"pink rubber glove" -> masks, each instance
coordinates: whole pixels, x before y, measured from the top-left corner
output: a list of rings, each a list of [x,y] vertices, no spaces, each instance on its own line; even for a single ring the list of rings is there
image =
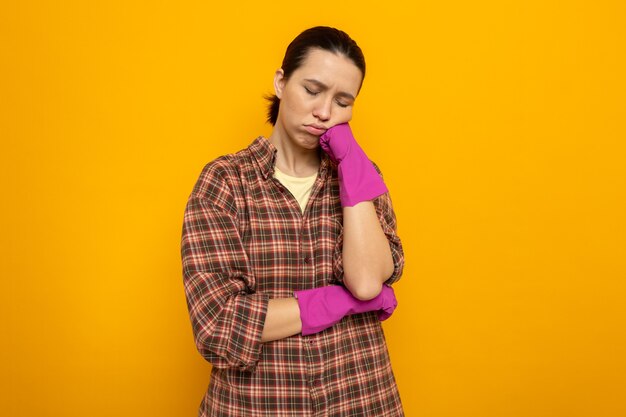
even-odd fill
[[[307,290],[295,291],[294,295],[297,299],[299,305],[302,324],[302,335],[308,335],[316,333],[333,326],[346,316],[359,313],[377,311],[379,320],[383,321],[391,316],[396,307],[397,303],[393,289],[385,283],[380,294],[371,300],[363,301],[356,298],[343,286],[333,285]]]
[[[355,205],[360,202],[372,200],[388,191],[387,187],[369,159],[356,141],[348,124],[344,123],[332,127],[320,136],[320,146],[338,166],[338,173],[340,184],[340,199],[343,207]]]

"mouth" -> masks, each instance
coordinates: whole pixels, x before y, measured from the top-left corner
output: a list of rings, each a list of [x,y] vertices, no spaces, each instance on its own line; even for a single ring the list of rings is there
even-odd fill
[[[313,135],[318,136],[320,136],[325,133],[327,129],[322,126],[313,124],[309,125],[305,125],[305,130]]]

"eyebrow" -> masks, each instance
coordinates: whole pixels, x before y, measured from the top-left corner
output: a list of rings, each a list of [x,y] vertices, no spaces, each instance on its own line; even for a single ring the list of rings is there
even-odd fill
[[[320,81],[315,79],[306,79],[303,81],[306,81],[314,84],[320,88],[324,89],[328,89],[328,86]],[[340,96],[347,98],[353,101],[355,101],[355,97],[351,94],[346,92],[338,92],[337,95]]]

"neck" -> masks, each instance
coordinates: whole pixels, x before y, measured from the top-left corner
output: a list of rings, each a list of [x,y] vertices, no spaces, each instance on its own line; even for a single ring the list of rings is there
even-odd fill
[[[281,135],[275,128],[268,140],[277,148],[276,163],[278,169],[288,175],[298,177],[307,177],[313,175],[319,170],[320,162],[319,148],[309,149],[295,145],[293,141],[288,139],[285,135]]]

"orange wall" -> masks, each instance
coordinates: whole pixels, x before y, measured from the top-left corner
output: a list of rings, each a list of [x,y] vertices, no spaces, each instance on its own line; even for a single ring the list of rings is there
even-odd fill
[[[2,185],[2,275],[1,316],[4,323],[2,391],[9,401],[0,413],[9,416],[193,416],[208,382],[209,367],[195,350],[182,287],[179,242],[185,201],[203,165],[216,156],[243,148],[257,135],[269,133],[262,96],[272,90],[272,78],[289,41],[306,27],[324,23],[345,29],[362,45],[368,61],[368,72],[352,125],[359,141],[384,172],[394,200],[407,256],[405,275],[396,288],[400,307],[384,326],[407,416],[493,417],[626,416],[626,335],[624,331],[626,275],[626,176],[625,79],[626,10],[623,1],[518,1],[372,2],[372,8],[361,1],[275,2],[110,2],[4,2],[0,7],[0,122]]]

